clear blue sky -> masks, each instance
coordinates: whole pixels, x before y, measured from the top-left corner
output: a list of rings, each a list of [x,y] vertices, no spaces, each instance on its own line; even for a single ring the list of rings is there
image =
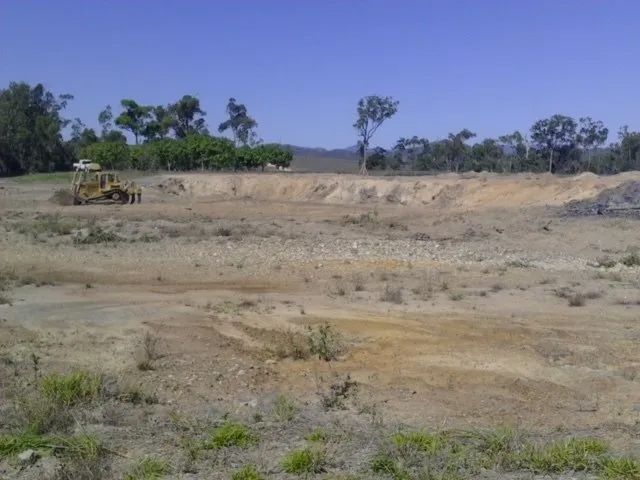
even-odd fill
[[[41,82],[57,93],[71,93],[76,96],[66,115],[80,118],[90,126],[97,126],[97,113],[108,103],[118,112],[119,99],[132,98],[143,104],[166,104],[187,93],[199,96],[211,131],[223,120],[226,101],[232,95],[245,104],[259,123],[259,136],[266,140],[310,146],[343,147],[357,142],[352,128],[357,100],[367,94],[391,95],[400,101],[399,113],[379,130],[372,143],[388,147],[400,136],[420,135],[433,140],[467,127],[483,138],[529,127],[535,120],[556,113],[601,118],[614,134],[622,123],[640,129],[640,2],[636,0],[497,0],[439,1],[369,0],[123,1],[58,1],[0,0],[0,87],[11,81]]]

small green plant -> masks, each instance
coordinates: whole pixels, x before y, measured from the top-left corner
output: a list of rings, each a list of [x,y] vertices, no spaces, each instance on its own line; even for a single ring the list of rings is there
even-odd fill
[[[295,401],[286,396],[281,394],[276,398],[275,403],[273,409],[273,413],[277,420],[281,422],[289,422],[294,419],[299,412],[299,408]]]
[[[213,431],[209,439],[205,444],[205,448],[216,449],[231,447],[246,448],[258,442],[258,437],[246,426],[240,423],[228,421]]]
[[[51,374],[42,379],[42,390],[44,397],[54,403],[65,406],[69,406],[84,401],[92,400],[99,396],[102,390],[102,380],[100,376],[90,374],[80,371],[64,375]]]
[[[298,475],[304,475],[320,473],[324,472],[326,467],[326,450],[321,447],[315,446],[293,451],[286,455],[282,463],[283,468],[286,473]]]
[[[396,447],[401,451],[412,448],[425,453],[433,454],[442,449],[446,446],[446,441],[441,435],[428,433],[421,431],[413,431],[411,432],[402,432],[395,434],[392,440]]]
[[[151,457],[146,457],[146,458],[139,460],[129,473],[125,474],[125,480],[154,480],[162,478],[171,471],[169,464],[163,460]]]
[[[606,444],[598,439],[588,438],[573,438],[568,440],[556,442],[540,447],[529,447],[523,454],[523,466],[537,473],[551,474],[572,471],[596,471],[608,449]]]
[[[232,474],[232,480],[263,480],[264,477],[262,476],[255,466],[251,465],[247,465]]]
[[[101,454],[101,446],[99,441],[95,437],[88,435],[69,436],[57,435],[42,435],[34,433],[23,433],[21,434],[0,436],[0,458],[15,455],[25,450],[31,449],[36,451],[49,452],[61,456],[85,459],[95,459]]]
[[[74,236],[73,243],[77,245],[104,244],[112,243],[120,241],[124,241],[124,239],[115,233],[108,231],[97,225],[93,224],[89,226],[88,234],[84,235],[79,235]]]
[[[634,252],[627,255],[620,260],[621,261],[619,262],[628,267],[631,267],[640,266],[640,254],[636,252]]]
[[[608,458],[603,461],[602,466],[602,478],[609,480],[636,480],[640,479],[640,463],[638,460],[628,457],[617,457],[615,458]]]
[[[311,442],[319,442],[323,443],[327,441],[328,437],[328,435],[326,431],[325,430],[321,428],[317,428],[305,438]]]
[[[397,460],[387,453],[379,453],[372,459],[371,468],[373,472],[389,476],[395,480],[412,480],[410,473],[403,468],[402,462]]]
[[[380,301],[387,302],[397,304],[403,304],[403,295],[401,287],[392,287],[387,284],[385,288],[380,297]]]
[[[309,343],[309,349],[312,355],[317,355],[319,359],[327,361],[335,360],[341,354],[344,349],[344,345],[342,335],[337,332],[328,324],[324,324],[314,328],[309,327],[308,339]]]

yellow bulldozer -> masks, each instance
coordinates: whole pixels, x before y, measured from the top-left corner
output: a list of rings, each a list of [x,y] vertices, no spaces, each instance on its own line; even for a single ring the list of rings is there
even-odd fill
[[[120,203],[125,204],[129,203],[134,204],[136,197],[139,204],[141,201],[141,189],[134,181],[121,181],[118,173],[111,171],[103,171],[100,165],[89,160],[80,160],[79,163],[74,164],[75,169],[71,186],[71,190],[74,205],[93,203]]]

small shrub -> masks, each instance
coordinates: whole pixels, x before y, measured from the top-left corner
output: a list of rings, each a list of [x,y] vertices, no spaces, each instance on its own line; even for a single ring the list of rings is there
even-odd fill
[[[0,293],[0,305],[12,305],[12,301],[10,297],[8,295]]]
[[[619,262],[628,267],[631,267],[640,266],[640,254],[636,252],[634,252],[627,255],[620,260],[621,261]]]
[[[148,331],[143,335],[140,341],[139,347],[136,354],[136,365],[139,370],[144,371],[153,370],[154,368],[153,362],[160,357],[158,353],[158,349],[159,337]]]
[[[576,293],[568,297],[568,305],[572,307],[580,307],[585,305],[586,303],[586,298],[584,294],[580,293]]]
[[[206,448],[217,449],[228,447],[234,447],[245,448],[258,442],[257,436],[251,432],[249,428],[242,424],[228,421],[213,431],[209,439],[205,444]]]
[[[232,234],[232,230],[228,228],[224,227],[220,227],[215,230],[215,235],[217,236],[226,237],[230,237]]]
[[[170,473],[170,466],[166,461],[151,457],[147,457],[137,462],[130,472],[125,475],[125,480],[154,480],[163,478],[166,474]]]
[[[357,391],[357,382],[353,381],[349,374],[344,378],[339,378],[331,384],[329,390],[321,394],[322,405],[326,410],[335,409],[345,409],[345,401]]]
[[[491,286],[491,291],[495,293],[496,292],[498,292],[504,289],[504,287],[502,284],[496,283]]]
[[[264,477],[260,474],[256,467],[252,465],[248,465],[237,471],[232,474],[232,480],[263,480]]]
[[[326,467],[326,451],[320,447],[309,447],[302,449],[293,451],[286,455],[282,463],[283,468],[286,473],[301,475],[315,474],[324,472]]]
[[[96,398],[102,392],[102,378],[96,375],[91,375],[85,372],[77,372],[66,375],[62,375],[52,374],[42,379],[42,390],[44,397],[52,402],[60,405],[69,406],[79,402]]]
[[[108,231],[97,225],[91,225],[87,234],[83,235],[79,234],[74,236],[73,243],[77,245],[100,244],[114,243],[125,240],[113,232]]]
[[[292,358],[296,360],[308,359],[311,354],[309,347],[309,339],[303,335],[290,330],[283,332],[277,332],[272,341],[274,345],[267,348],[268,351],[271,352],[281,359],[288,358]]]
[[[310,353],[318,356],[319,359],[327,361],[335,360],[344,350],[344,344],[341,334],[332,329],[331,325],[326,324],[313,328],[309,327],[308,339]]]
[[[294,419],[299,412],[299,408],[295,402],[291,399],[283,395],[279,395],[276,399],[273,410],[273,413],[277,420],[284,422],[289,422]]]
[[[381,295],[380,300],[386,302],[397,304],[403,304],[403,298],[402,289],[399,287],[391,287],[388,283],[385,287],[385,289]]]

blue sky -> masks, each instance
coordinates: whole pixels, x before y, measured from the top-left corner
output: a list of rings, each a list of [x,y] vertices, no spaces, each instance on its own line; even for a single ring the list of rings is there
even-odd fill
[[[400,101],[399,113],[379,130],[372,143],[388,147],[400,136],[420,135],[433,140],[467,127],[483,138],[529,127],[535,120],[558,112],[576,117],[588,115],[604,121],[612,132],[612,141],[620,124],[640,129],[638,83],[640,76],[640,2],[633,0],[495,0],[439,1],[367,0],[125,1],[58,1],[0,0],[0,87],[14,80],[41,82],[56,93],[71,93],[76,96],[66,115],[80,118],[90,126],[97,126],[97,114],[108,103],[118,112],[119,99],[132,98],[143,104],[166,104],[187,93],[199,96],[212,131],[223,120],[226,101],[232,95],[245,104],[259,123],[258,135],[267,141],[333,148],[356,144],[353,124],[357,99],[368,94],[391,95]]]

